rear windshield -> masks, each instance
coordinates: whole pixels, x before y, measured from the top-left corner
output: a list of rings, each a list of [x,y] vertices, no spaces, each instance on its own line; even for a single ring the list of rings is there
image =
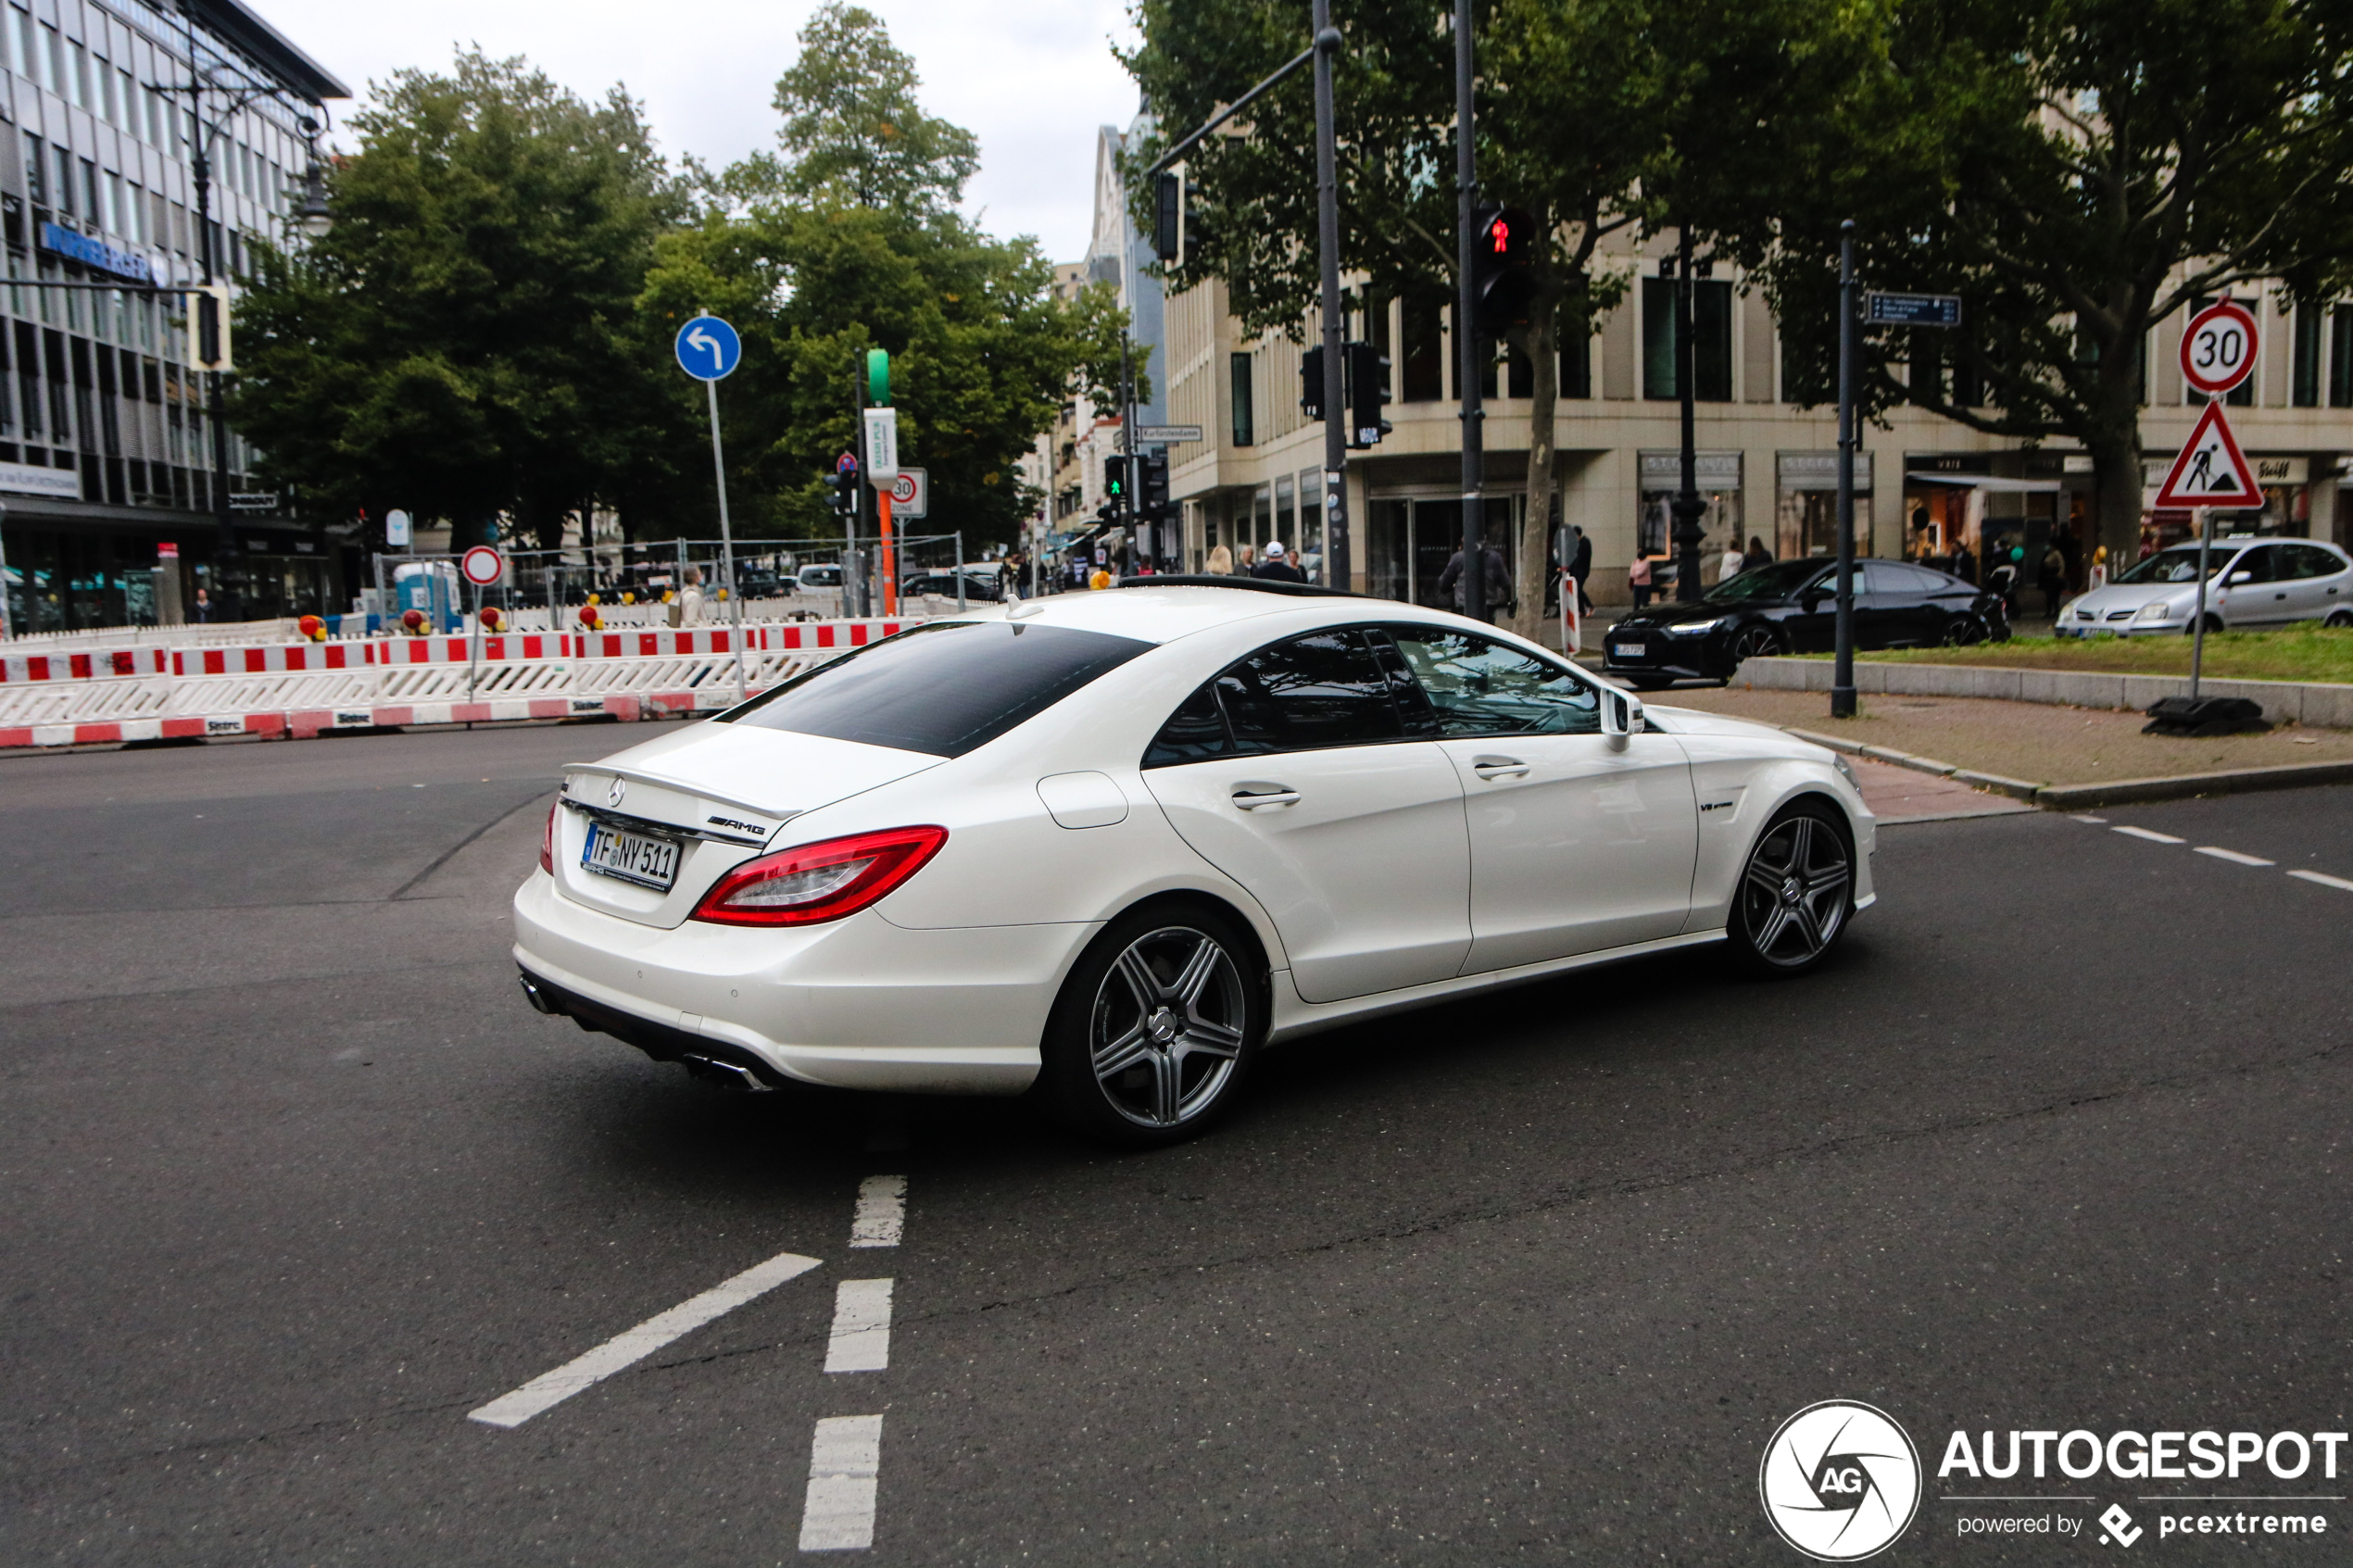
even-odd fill
[[[1140,640],[1066,628],[997,621],[950,621],[919,626],[817,667],[720,716],[719,720],[946,757],[959,757],[1017,726],[1152,646]]]

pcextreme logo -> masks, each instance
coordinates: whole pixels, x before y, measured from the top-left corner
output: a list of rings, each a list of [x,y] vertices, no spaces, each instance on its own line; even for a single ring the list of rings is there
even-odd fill
[[[1921,1462],[1904,1428],[1879,1409],[1855,1401],[1828,1400],[1806,1407],[1784,1421],[1767,1446],[1759,1474],[1760,1496],[1769,1523],[1787,1543],[1805,1555],[1820,1562],[1846,1562],[1871,1557],[1895,1541],[1912,1523],[1921,1499]]]

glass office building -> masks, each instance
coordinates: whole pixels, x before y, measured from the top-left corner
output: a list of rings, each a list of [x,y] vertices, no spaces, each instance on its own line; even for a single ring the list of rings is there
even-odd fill
[[[190,370],[181,298],[103,284],[187,284],[202,278],[195,169],[198,136],[209,145],[215,275],[234,282],[245,272],[253,236],[283,242],[313,151],[301,122],[348,90],[238,0],[183,0],[169,8],[131,0],[8,0],[0,19],[0,219],[6,251],[0,302],[0,526],[12,626],[18,633],[152,621],[172,599],[192,607],[203,587],[214,619],[244,619],[342,608],[349,563],[333,530],[262,494],[235,502],[230,528],[217,526],[213,448],[203,374]],[[230,435],[228,491],[243,494],[253,453]],[[101,285],[69,289],[22,286],[32,280]]]

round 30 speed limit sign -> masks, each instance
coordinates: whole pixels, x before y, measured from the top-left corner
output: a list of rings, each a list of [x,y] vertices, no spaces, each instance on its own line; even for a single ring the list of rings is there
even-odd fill
[[[2182,342],[2181,361],[2185,379],[2192,389],[2209,396],[2222,396],[2242,383],[2253,369],[2259,341],[2257,321],[2251,312],[2235,302],[2221,300],[2200,310],[2189,323]]]

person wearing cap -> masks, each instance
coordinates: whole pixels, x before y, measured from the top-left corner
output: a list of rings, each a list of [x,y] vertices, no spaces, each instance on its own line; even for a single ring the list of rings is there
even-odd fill
[[[1304,573],[1290,560],[1288,550],[1281,540],[1277,539],[1269,542],[1265,547],[1263,559],[1251,571],[1253,577],[1266,580],[1304,583]]]

